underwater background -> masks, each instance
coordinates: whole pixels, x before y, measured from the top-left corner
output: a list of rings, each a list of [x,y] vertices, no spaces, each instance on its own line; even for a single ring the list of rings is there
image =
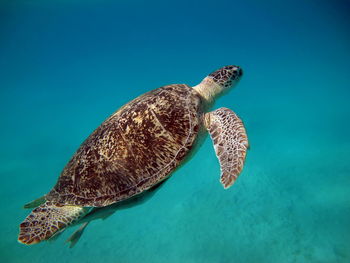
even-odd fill
[[[30,1],[2,0],[0,4],[0,195],[1,202],[0,225],[0,262],[7,262],[223,262],[350,262],[350,34],[350,1],[184,1],[143,1],[139,0],[95,1]],[[70,249],[65,241],[75,229],[69,228],[55,240],[27,247],[17,242],[18,226],[30,211],[22,209],[22,205],[47,193],[55,183],[64,166],[84,139],[105,119],[122,105],[141,94],[163,85],[175,83],[197,84],[212,71],[229,64],[240,65],[244,71],[244,76],[236,88],[216,102],[215,108],[224,106],[232,109],[244,120],[251,146],[243,172],[231,189],[225,191],[219,182],[219,166],[209,137],[190,161],[180,169],[144,204],[116,212],[105,220],[96,220],[90,224],[74,248]]]

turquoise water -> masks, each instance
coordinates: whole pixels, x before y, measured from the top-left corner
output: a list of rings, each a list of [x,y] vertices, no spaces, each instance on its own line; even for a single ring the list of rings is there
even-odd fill
[[[0,5],[0,141],[0,195],[2,202],[0,225],[0,262],[7,262],[287,262],[350,262],[350,110],[349,61],[350,57],[349,16],[350,6],[347,1],[174,1],[77,1],[2,1]],[[219,182],[219,166],[209,139],[187,165],[178,170],[152,198],[142,205],[117,212],[105,220],[96,220],[88,226],[79,243],[71,250],[64,242],[75,229],[70,228],[55,240],[28,247],[17,243],[18,225],[28,213],[20,207],[25,203],[48,192],[66,163],[83,140],[107,117],[120,106],[142,93],[166,84],[177,83],[196,84],[213,70],[228,64],[241,65],[245,73],[237,88],[217,102],[216,107],[226,106],[232,109],[244,120],[251,146],[243,173],[232,188],[224,190]]]

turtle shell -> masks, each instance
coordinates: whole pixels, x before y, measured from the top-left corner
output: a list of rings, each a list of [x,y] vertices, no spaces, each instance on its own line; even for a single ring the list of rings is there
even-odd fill
[[[186,85],[179,84],[161,87],[138,97],[118,110],[105,121],[85,140],[63,170],[54,188],[46,195],[46,199],[55,203],[97,207],[104,206],[123,200],[147,190],[167,177],[184,159],[191,149],[197,136],[202,120],[201,98],[195,90]]]

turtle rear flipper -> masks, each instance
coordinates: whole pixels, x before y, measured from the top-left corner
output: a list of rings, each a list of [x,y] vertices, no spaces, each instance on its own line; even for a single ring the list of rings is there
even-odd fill
[[[21,243],[29,245],[31,244],[35,244],[48,239],[79,219],[85,214],[87,213],[87,209],[82,207],[76,206],[60,206],[53,204],[50,202],[45,202],[45,203],[34,209],[20,225],[20,232],[17,240]]]

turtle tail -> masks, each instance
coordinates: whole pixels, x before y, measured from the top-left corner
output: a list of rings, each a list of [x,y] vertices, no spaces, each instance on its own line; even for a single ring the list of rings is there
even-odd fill
[[[48,201],[33,210],[25,219],[20,225],[20,232],[18,238],[18,242],[28,245],[35,244],[48,239],[52,237],[62,231],[68,226],[75,222],[87,213],[87,209],[79,206],[75,206],[67,205],[63,206],[54,204]]]

